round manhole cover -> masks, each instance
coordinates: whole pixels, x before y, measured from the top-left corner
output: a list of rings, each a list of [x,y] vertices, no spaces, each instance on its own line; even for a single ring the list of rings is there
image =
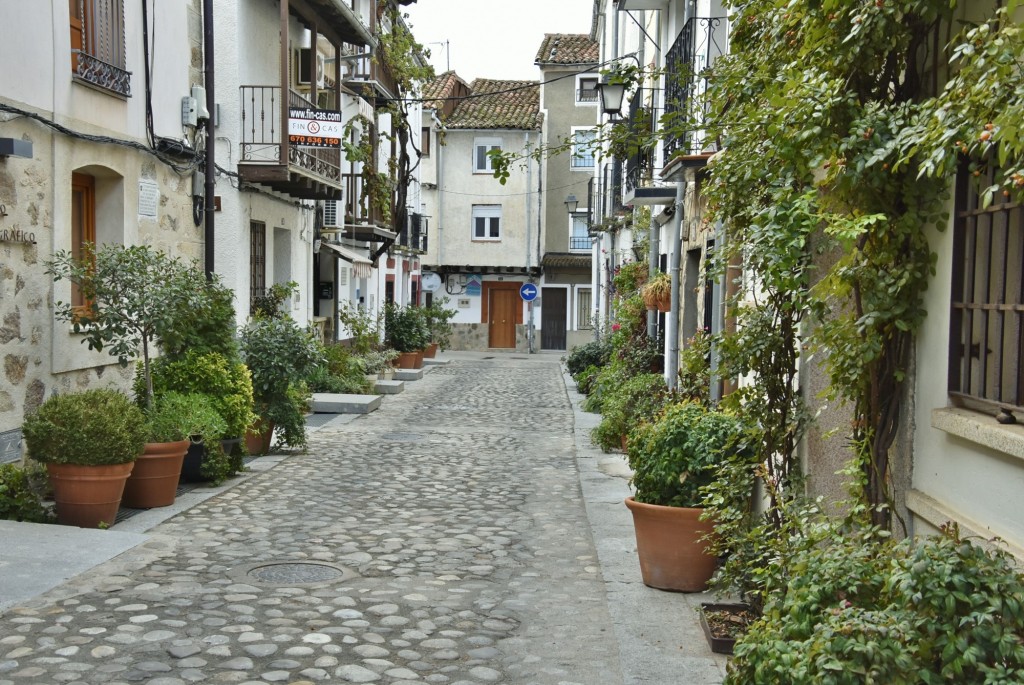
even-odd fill
[[[393,433],[389,433],[381,436],[383,440],[398,442],[416,442],[422,440],[423,438],[422,434],[410,433],[395,432]]]
[[[320,562],[305,562],[277,561],[252,564],[233,570],[232,575],[237,579],[244,582],[253,582],[264,585],[283,586],[310,585],[328,585],[355,577],[354,572],[344,567]]]

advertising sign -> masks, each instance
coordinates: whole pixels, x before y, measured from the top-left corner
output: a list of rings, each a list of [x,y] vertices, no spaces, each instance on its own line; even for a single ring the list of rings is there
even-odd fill
[[[292,145],[318,147],[339,147],[343,129],[341,112],[306,108],[290,108],[288,124],[289,141]]]

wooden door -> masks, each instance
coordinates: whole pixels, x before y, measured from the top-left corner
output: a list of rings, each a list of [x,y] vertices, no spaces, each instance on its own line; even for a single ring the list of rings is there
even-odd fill
[[[516,307],[521,305],[521,299],[517,290],[499,290],[495,289],[490,291],[489,316],[489,347],[496,348],[515,348],[516,316]]]
[[[541,336],[541,349],[550,350],[566,350],[567,289],[564,288],[542,288]]]

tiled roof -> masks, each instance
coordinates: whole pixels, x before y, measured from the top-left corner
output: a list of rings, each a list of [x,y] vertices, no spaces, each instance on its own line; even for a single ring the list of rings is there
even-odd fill
[[[599,62],[599,45],[586,34],[545,34],[545,37],[537,53],[535,63],[539,65],[558,64],[564,65],[595,64]]]
[[[541,129],[542,115],[539,111],[539,83],[534,81],[475,79],[470,86],[473,96],[460,101],[447,123],[447,129],[502,129],[537,130]]]
[[[424,109],[442,109],[444,105],[444,98],[451,97],[457,84],[461,84],[467,88],[469,86],[453,71],[446,71],[425,84],[422,89],[423,105]]]

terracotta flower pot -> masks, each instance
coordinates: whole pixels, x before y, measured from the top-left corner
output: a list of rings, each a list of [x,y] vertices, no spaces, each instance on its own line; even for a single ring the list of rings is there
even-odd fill
[[[55,499],[58,522],[62,524],[87,528],[97,528],[102,523],[112,525],[118,510],[126,481],[134,466],[134,461],[122,464],[91,466],[47,463],[47,468]]]
[[[713,532],[713,523],[699,519],[704,510],[699,508],[669,507],[636,502],[632,496],[624,501],[632,513],[643,582],[648,586],[660,589],[688,592],[704,591],[716,568],[717,558],[707,552],[704,538]]]
[[[125,486],[122,503],[126,507],[144,509],[167,506],[174,502],[185,455],[191,443],[188,439],[175,442],[145,444],[143,454],[139,456]]]
[[[401,352],[395,362],[398,368],[403,369],[413,369],[418,368],[416,365],[416,352]]]
[[[439,344],[436,342],[432,342],[424,349],[424,358],[429,359],[435,358],[439,347]]]
[[[251,455],[264,455],[269,453],[273,436],[274,426],[273,422],[268,422],[264,419],[261,419],[248,430],[245,437],[245,441],[247,452]]]
[[[421,369],[423,366],[424,354],[424,350],[419,350],[414,353],[415,355],[415,364],[414,369]]]

